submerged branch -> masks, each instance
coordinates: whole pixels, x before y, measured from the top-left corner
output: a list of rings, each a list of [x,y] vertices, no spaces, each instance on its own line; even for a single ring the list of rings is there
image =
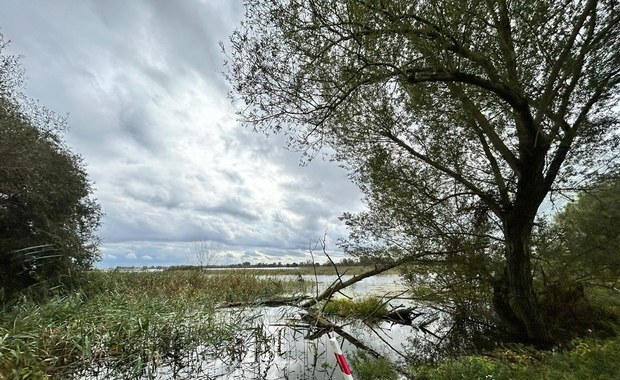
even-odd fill
[[[312,299],[311,297],[303,295],[305,296],[297,296],[271,299],[254,301],[243,301],[231,302],[219,305],[215,308],[220,309],[242,307],[246,306],[253,307],[263,306],[270,307],[289,306],[300,307],[300,303],[306,300]]]

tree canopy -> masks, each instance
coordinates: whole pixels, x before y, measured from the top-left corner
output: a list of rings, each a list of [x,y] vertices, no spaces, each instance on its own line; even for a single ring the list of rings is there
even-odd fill
[[[615,287],[620,279],[620,176],[616,175],[596,181],[591,189],[580,192],[574,201],[567,204],[562,212],[556,215],[550,227],[544,231],[538,244],[541,269],[544,275],[542,280],[564,286],[582,286],[593,285],[605,287]]]
[[[240,116],[247,125],[266,132],[286,132],[291,145],[311,156],[323,144],[335,149],[335,158],[350,170],[351,176],[363,189],[370,212],[344,216],[352,228],[351,247],[390,246],[390,254],[438,261],[476,250],[479,256],[500,264],[480,267],[495,283],[494,308],[506,327],[517,337],[547,345],[552,339],[541,315],[532,283],[531,252],[532,228],[541,203],[554,191],[574,189],[618,164],[618,85],[620,81],[620,8],[614,0],[563,1],[547,0],[425,1],[337,0],[247,0],[246,16],[240,28],[231,36],[232,46],[228,68],[234,97],[247,104]]]
[[[0,268],[0,288],[5,299],[9,299],[18,293],[32,287],[45,288],[60,284],[66,284],[72,279],[74,270],[88,268],[98,259],[98,240],[94,234],[101,217],[100,207],[92,197],[92,189],[81,157],[71,152],[62,140],[62,133],[65,127],[65,119],[29,100],[21,92],[23,84],[23,72],[16,57],[3,54],[6,46],[0,37]]]

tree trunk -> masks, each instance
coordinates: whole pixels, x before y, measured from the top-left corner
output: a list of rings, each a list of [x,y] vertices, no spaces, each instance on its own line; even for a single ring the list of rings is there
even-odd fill
[[[492,303],[495,311],[502,323],[509,333],[512,339],[518,342],[528,342],[527,332],[525,325],[519,317],[515,313],[510,303],[510,294],[507,273],[507,267],[504,267],[501,276],[495,280],[493,287],[493,298]]]
[[[509,300],[505,305],[511,305],[515,316],[520,320],[525,331],[523,335],[527,337],[528,341],[539,346],[548,346],[552,343],[552,339],[543,319],[533,288],[533,277],[530,264],[531,236],[532,221],[520,215],[512,215],[504,221],[504,231],[506,243],[506,272]]]

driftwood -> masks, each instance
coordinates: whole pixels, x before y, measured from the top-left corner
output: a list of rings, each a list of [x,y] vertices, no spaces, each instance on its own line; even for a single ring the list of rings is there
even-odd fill
[[[323,300],[331,298],[335,293],[364,279],[381,273],[396,267],[402,263],[396,262],[388,265],[376,265],[374,269],[363,273],[359,275],[354,275],[348,280],[342,281],[340,276],[338,276],[338,280],[317,296],[309,299],[299,305],[301,307],[308,308]]]
[[[340,275],[338,275],[338,280],[331,285],[320,294],[315,297],[305,296],[298,296],[255,301],[249,302],[243,301],[226,303],[218,305],[217,308],[248,307],[266,306],[268,307],[289,306],[293,306],[307,309],[323,300],[331,298],[336,293],[364,279],[381,273],[396,267],[402,263],[397,262],[396,263],[385,265],[378,265],[373,269],[358,275],[353,275],[348,281],[342,281]]]
[[[336,270],[337,280],[319,294],[318,289],[316,296],[298,296],[279,298],[250,302],[233,302],[220,305],[216,308],[250,307],[257,307],[261,306],[272,307],[289,306],[299,308],[302,321],[308,324],[309,332],[305,339],[312,340],[317,339],[326,334],[335,333],[356,347],[376,358],[382,357],[382,355],[347,332],[343,327],[328,320],[319,312],[314,311],[312,307],[325,300],[329,300],[333,295],[350,286],[365,279],[389,270],[401,265],[404,261],[398,261],[387,264],[378,264],[373,269],[357,275],[353,275],[350,279],[343,281],[337,267],[324,250],[324,252]],[[416,313],[414,308],[399,307],[391,311],[381,319],[388,322],[409,325],[413,325],[413,320],[422,314]],[[403,373],[401,368],[395,367],[397,371]]]
[[[321,316],[310,312],[301,315],[302,320],[319,329],[315,332],[306,336],[306,339],[311,340],[315,340],[321,338],[324,334],[335,333],[350,343],[357,348],[364,351],[375,358],[384,358],[382,355],[372,348],[345,331],[341,326],[335,324]],[[393,370],[395,370],[403,375],[407,375],[406,371],[396,365]]]
[[[423,313],[417,313],[415,308],[398,308],[393,310],[383,317],[382,318],[383,320],[394,323],[406,325],[412,325],[414,319]]]
[[[219,309],[227,308],[246,307],[256,307],[261,306],[272,307],[287,306],[300,307],[300,303],[307,300],[311,298],[311,297],[303,295],[305,296],[297,296],[291,297],[277,298],[265,300],[254,301],[250,302],[244,301],[233,302],[221,304],[216,307]]]
[[[315,340],[326,334],[333,332],[344,338],[356,347],[365,351],[376,358],[382,357],[380,354],[370,347],[366,345],[356,338],[347,332],[340,326],[335,324],[321,316],[310,312],[302,314],[301,318],[302,320],[319,329],[315,332],[306,336],[306,339],[311,340]]]

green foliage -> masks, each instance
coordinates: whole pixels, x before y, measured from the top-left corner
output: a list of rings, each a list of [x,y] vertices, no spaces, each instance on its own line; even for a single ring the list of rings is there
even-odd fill
[[[564,237],[567,248],[580,264],[588,265],[592,271],[603,273],[607,271],[608,276],[617,278],[620,274],[620,175],[615,178],[598,184],[593,191],[581,193],[576,202],[567,205],[566,210],[558,216],[559,223],[565,232]]]
[[[614,288],[620,279],[620,176],[610,176],[592,184],[590,190],[579,193],[575,201],[567,204],[561,212],[555,215],[553,222],[549,225],[542,223],[535,237],[535,249],[536,287],[539,293],[542,313],[557,340],[563,342],[576,336],[582,336],[593,333],[607,335],[613,332],[609,327],[618,319],[605,302],[590,298],[593,287]]]
[[[537,379],[560,380],[571,380],[594,379],[609,380],[616,379],[620,369],[620,363],[617,359],[620,354],[620,337],[605,341],[594,339],[579,340],[574,342],[572,348],[567,352],[557,353],[533,351],[529,349],[516,347],[511,350],[494,352],[492,356],[471,356],[446,361],[435,367],[424,367],[413,369],[411,379],[438,380],[452,380],[461,379],[484,380],[526,380]]]
[[[589,299],[583,287],[556,284],[547,286],[541,292],[540,300],[542,313],[558,344],[562,344],[578,336],[589,336],[593,335],[603,337],[616,335],[615,326],[620,320],[620,315],[611,308],[604,302]]]
[[[233,36],[229,76],[235,96],[245,103],[241,117],[252,128],[270,133],[286,133],[291,144],[311,159],[320,147],[328,145],[364,193],[368,211],[342,217],[352,231],[345,247],[351,252],[377,253],[378,258],[407,259],[447,266],[438,277],[440,290],[450,283],[450,272],[455,273],[452,283],[473,279],[474,294],[497,283],[494,301],[498,315],[515,336],[548,345],[551,339],[541,317],[531,274],[531,234],[537,212],[553,187],[573,187],[584,178],[606,172],[618,162],[620,156],[608,153],[618,151],[618,91],[620,83],[620,25],[614,0],[562,2],[552,0],[494,1],[372,1],[259,0],[246,2],[245,20]]]
[[[377,321],[386,316],[388,312],[386,301],[383,300],[376,297],[368,297],[357,300],[344,298],[331,298],[324,306],[323,313],[337,315],[343,317],[350,317],[363,320],[369,322]]]
[[[149,378],[159,367],[186,364],[192,360],[192,351],[199,347],[202,356],[230,362],[230,356],[245,348],[242,339],[262,339],[265,332],[255,325],[255,316],[246,310],[215,313],[214,305],[219,302],[259,300],[293,292],[297,281],[287,282],[245,274],[208,275],[186,271],[150,273],[96,272],[84,273],[81,292],[65,296],[58,296],[45,303],[23,300],[10,311],[0,314],[0,379],[20,379],[69,378],[73,375],[94,376],[99,369],[110,378]],[[252,331],[254,336],[250,337],[243,331]]]
[[[572,286],[581,286],[594,285],[612,287],[620,278],[620,175],[600,180],[592,185],[592,189],[578,194],[576,201],[567,204],[563,211],[556,215],[552,225],[543,232],[539,244],[542,251],[539,259],[545,282],[557,285]]]
[[[353,369],[353,373],[356,379],[365,380],[394,380],[398,379],[398,374],[394,369],[390,362],[383,358],[375,358],[368,355],[361,351],[356,352],[350,359]]]
[[[530,346],[514,345],[489,351],[484,355],[465,356],[445,360],[435,365],[423,365],[411,369],[411,378],[422,380],[471,379],[519,380],[542,379],[572,380],[589,379],[616,379],[620,369],[620,333],[620,296],[616,290],[597,288],[586,293],[592,301],[585,306],[590,308],[596,304],[599,312],[605,312],[608,332],[606,337],[595,335],[572,339],[554,351],[539,351]],[[595,315],[590,315],[594,321],[600,319]],[[565,309],[559,305],[556,305],[559,311]],[[578,309],[575,313],[585,316]]]
[[[0,283],[5,301],[26,290],[33,294],[73,282],[73,271],[89,267],[98,257],[97,247],[98,239],[92,234],[99,225],[101,214],[99,205],[92,199],[92,190],[81,157],[71,152],[62,141],[62,132],[65,127],[65,120],[26,98],[20,93],[23,75],[17,58],[3,54],[4,42],[0,34],[0,155],[2,159],[0,166]]]

